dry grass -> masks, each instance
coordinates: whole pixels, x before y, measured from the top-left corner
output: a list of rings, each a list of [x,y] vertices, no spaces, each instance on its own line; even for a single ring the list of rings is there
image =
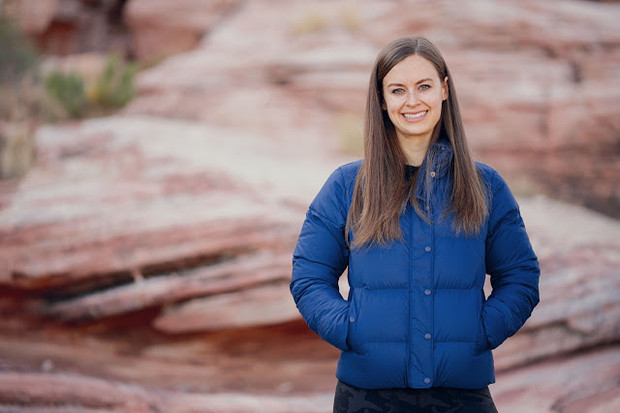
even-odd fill
[[[344,153],[361,157],[363,154],[363,121],[359,116],[345,112],[335,115],[334,123],[339,141],[340,150]]]
[[[327,26],[327,17],[323,14],[315,10],[307,9],[301,17],[294,23],[293,28],[293,33],[298,36],[306,35],[320,32],[324,30]]]
[[[361,19],[359,10],[353,1],[345,1],[340,4],[339,9],[332,14],[328,12],[308,8],[293,23],[292,31],[296,36],[300,36],[318,33],[325,31],[330,25],[336,27],[342,27],[347,31],[353,33],[358,32],[361,27]]]
[[[349,1],[342,5],[340,11],[340,17],[341,23],[346,30],[353,33],[359,31],[361,27],[361,19],[359,11],[355,6],[354,3]]]

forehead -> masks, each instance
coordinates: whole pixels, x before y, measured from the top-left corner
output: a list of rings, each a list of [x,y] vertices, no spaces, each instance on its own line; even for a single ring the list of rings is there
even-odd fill
[[[404,59],[393,67],[386,75],[383,80],[384,87],[390,83],[414,83],[420,80],[428,78],[435,80],[439,80],[439,76],[433,64],[425,58],[418,55],[411,55]]]

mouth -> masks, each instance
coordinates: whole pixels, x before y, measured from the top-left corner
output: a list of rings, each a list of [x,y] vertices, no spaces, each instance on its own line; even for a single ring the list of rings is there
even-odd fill
[[[409,113],[403,113],[404,118],[411,121],[414,121],[422,119],[428,112],[429,111],[419,111],[421,112]]]

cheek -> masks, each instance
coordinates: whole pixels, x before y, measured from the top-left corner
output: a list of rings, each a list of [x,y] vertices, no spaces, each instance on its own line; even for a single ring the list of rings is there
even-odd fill
[[[384,105],[385,110],[389,113],[392,112],[397,111],[399,110],[401,105],[398,99],[393,98],[395,97],[391,97],[387,99],[386,98]]]
[[[441,107],[442,103],[444,100],[444,95],[443,91],[439,91],[441,92],[435,95],[434,101],[435,105]]]

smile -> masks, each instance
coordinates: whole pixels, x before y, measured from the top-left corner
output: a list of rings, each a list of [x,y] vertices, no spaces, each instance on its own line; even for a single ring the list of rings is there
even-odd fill
[[[415,120],[419,119],[423,117],[427,114],[428,111],[421,111],[423,112],[411,113],[406,113],[402,115],[407,119],[414,120]]]

